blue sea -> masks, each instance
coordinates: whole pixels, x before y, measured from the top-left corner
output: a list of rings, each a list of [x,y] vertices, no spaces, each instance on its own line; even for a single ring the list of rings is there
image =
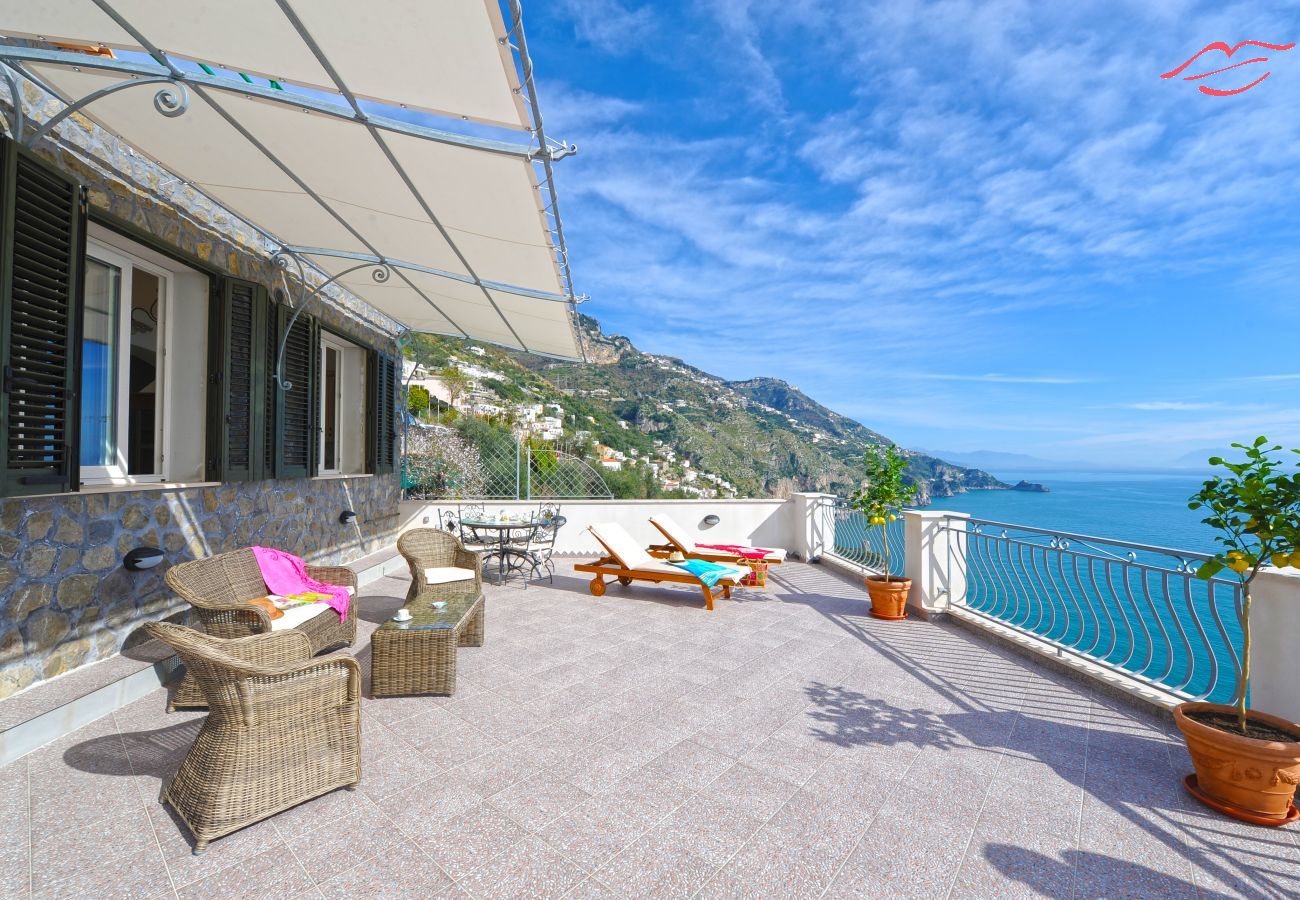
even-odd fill
[[[999,471],[994,474],[1011,484],[1023,479],[1047,485],[1049,493],[1010,491],[974,491],[949,498],[937,498],[930,508],[968,513],[979,518],[1190,551],[1213,552],[1213,532],[1200,522],[1204,512],[1188,510],[1187,500],[1201,485],[1206,475],[1185,473],[1119,472],[1053,472],[1021,473]]]

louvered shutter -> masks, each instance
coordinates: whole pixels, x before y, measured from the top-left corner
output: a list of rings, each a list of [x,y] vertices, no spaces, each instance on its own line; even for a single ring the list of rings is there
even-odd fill
[[[369,389],[368,442],[368,470],[376,474],[385,474],[393,472],[396,465],[399,418],[397,409],[400,369],[396,358],[373,350],[369,357],[367,380]]]
[[[262,406],[263,410],[261,452],[262,458],[261,477],[267,479],[276,477],[280,428],[278,407],[280,393],[276,376],[277,355],[279,347],[279,302],[268,302],[262,316],[266,338],[264,342],[263,359]],[[283,296],[276,291],[276,301]]]
[[[281,305],[278,313],[280,338],[284,345],[282,368],[283,379],[291,384],[289,390],[278,389],[278,448],[276,472],[278,478],[306,477],[314,473],[317,453],[316,404],[314,400],[316,393],[317,330],[315,320],[307,314],[300,315],[290,328],[293,311]]]
[[[263,382],[266,338],[265,327],[266,292],[260,286],[242,280],[226,278],[223,285],[221,338],[222,342],[222,417],[220,422],[223,463],[219,480],[230,482],[252,480],[262,476],[265,399]]]
[[[0,364],[3,380],[0,405],[0,494],[19,495],[76,490],[79,479],[78,453],[81,298],[85,243],[85,210],[78,182],[7,139],[0,142],[0,271]]]

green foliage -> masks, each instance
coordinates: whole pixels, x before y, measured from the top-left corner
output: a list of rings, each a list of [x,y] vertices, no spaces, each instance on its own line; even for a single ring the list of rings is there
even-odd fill
[[[1228,570],[1243,586],[1243,669],[1237,692],[1238,725],[1244,734],[1246,729],[1246,702],[1249,686],[1251,584],[1265,564],[1300,566],[1300,461],[1277,455],[1284,447],[1270,444],[1262,435],[1251,444],[1232,444],[1244,452],[1245,460],[1236,462],[1213,456],[1208,462],[1227,471],[1205,481],[1199,491],[1189,499],[1189,509],[1207,511],[1203,522],[1215,529],[1219,551],[1199,568],[1196,575],[1208,580]]]
[[[883,526],[888,522],[896,520],[903,506],[916,497],[917,485],[908,482],[903,475],[909,462],[894,445],[888,444],[866,451],[863,461],[865,484],[850,496],[849,505],[866,517],[868,527]],[[886,529],[883,542],[884,570],[888,581],[890,568],[890,546]]]
[[[850,496],[849,505],[868,517],[868,525],[882,525],[896,517],[901,508],[914,498],[917,490],[915,485],[907,482],[904,475],[908,461],[893,444],[868,450],[863,459],[865,485]]]
[[[416,417],[420,417],[429,409],[431,398],[429,391],[421,385],[410,385],[407,398],[409,412]]]

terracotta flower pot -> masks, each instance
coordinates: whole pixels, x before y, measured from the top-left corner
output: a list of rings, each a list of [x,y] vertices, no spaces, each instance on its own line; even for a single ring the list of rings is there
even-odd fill
[[[864,578],[872,604],[871,615],[877,618],[889,620],[900,620],[906,618],[906,603],[911,584],[911,579],[893,578],[886,580],[886,576],[872,575]]]
[[[1278,717],[1254,711],[1248,712],[1248,721],[1269,725],[1296,736],[1291,742],[1259,739],[1220,729],[1189,717],[1189,713],[1222,713],[1235,719],[1236,708],[1223,704],[1197,702],[1180,704],[1174,711],[1175,720],[1184,737],[1196,771],[1184,781],[1189,792],[1198,799],[1234,818],[1260,825],[1282,825],[1300,818],[1293,799],[1300,777],[1300,726]]]

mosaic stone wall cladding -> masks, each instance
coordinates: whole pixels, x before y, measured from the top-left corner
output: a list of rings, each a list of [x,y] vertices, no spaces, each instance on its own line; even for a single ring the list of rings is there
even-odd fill
[[[166,567],[187,559],[260,543],[287,549],[312,562],[345,563],[394,541],[400,490],[397,475],[335,479],[305,479],[0,500],[0,699],[39,681],[114,654],[132,641],[142,622],[178,612],[183,605],[163,584]],[[269,258],[274,247],[264,235],[79,114],[61,124],[54,138],[33,148],[87,185],[92,215],[105,224],[124,223],[165,243],[183,257],[274,289],[281,282]],[[364,345],[395,353],[396,324],[348,293],[331,289],[329,301],[312,300],[307,309],[326,325]],[[162,547],[167,555],[164,564],[150,571],[129,572],[121,567],[122,555],[138,546]],[[23,84],[26,114],[39,122],[63,107],[59,101],[27,82]],[[339,525],[340,511],[357,511],[358,523]],[[7,96],[0,103],[8,123]]]
[[[343,563],[390,544],[395,540],[399,486],[395,476],[250,482],[216,486],[0,500],[0,698],[38,681],[111,655],[130,643],[142,622],[165,617],[188,607],[164,585],[166,568],[181,561],[258,544],[286,549],[313,563]],[[122,568],[122,557],[133,548],[162,547],[166,560],[156,568],[134,572]],[[339,514],[348,508],[359,514],[357,523],[340,525]]]

